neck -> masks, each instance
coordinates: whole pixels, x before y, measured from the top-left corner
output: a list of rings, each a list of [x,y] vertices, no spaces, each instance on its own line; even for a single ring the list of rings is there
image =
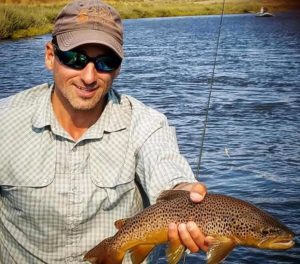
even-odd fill
[[[55,89],[52,95],[52,104],[54,113],[59,123],[64,129],[75,141],[79,139],[88,129],[90,127],[99,119],[104,109],[107,102],[107,97],[103,98],[94,108],[87,110],[82,110],[74,109],[66,99],[58,94]]]

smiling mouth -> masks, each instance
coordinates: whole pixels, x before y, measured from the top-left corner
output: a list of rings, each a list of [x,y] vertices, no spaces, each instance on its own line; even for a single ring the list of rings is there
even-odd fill
[[[86,87],[77,86],[78,89],[85,91],[93,91],[97,89],[97,87],[90,88]]]

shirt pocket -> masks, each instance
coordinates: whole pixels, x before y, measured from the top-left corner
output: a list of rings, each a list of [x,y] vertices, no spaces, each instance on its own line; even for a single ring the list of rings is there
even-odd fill
[[[32,150],[36,150],[24,155],[24,152],[17,152],[13,155],[9,155],[10,158],[6,160],[4,159],[1,167],[0,190],[4,203],[8,208],[14,209],[16,213],[21,214],[34,215],[34,211],[38,209],[38,206],[42,206],[41,201],[45,200],[46,193],[44,188],[53,182],[55,175],[55,150],[50,149],[46,152],[42,152],[37,149]]]
[[[104,210],[110,210],[116,207],[127,205],[132,206],[138,195],[138,190],[135,181],[135,164],[134,151],[125,140],[123,142],[119,140],[113,140],[113,132],[108,138],[103,137],[103,141],[95,143],[90,150],[91,180],[98,187],[105,191],[106,195],[102,205]],[[110,144],[110,142],[117,142],[117,144]]]
[[[20,170],[20,173],[14,175],[14,177],[11,177],[9,181],[4,181],[3,185],[0,188],[1,195],[4,203],[11,213],[9,214],[12,218],[15,215],[21,216],[23,215],[27,217],[36,217],[36,212],[40,210],[40,209],[44,210],[44,203],[49,197],[47,199],[47,193],[45,190],[46,187],[50,185],[54,178],[54,173],[53,175],[47,174],[47,176],[39,174],[31,175],[33,174],[22,173]]]
[[[39,188],[47,186],[53,181],[55,174],[54,168],[52,173],[48,171],[45,175],[41,172],[37,172],[31,173],[24,170],[19,171],[14,173],[15,174],[9,174],[8,176],[1,180],[1,188],[7,190],[12,190],[22,188]]]
[[[24,138],[17,138],[5,154],[0,156],[0,186],[23,187],[40,187],[48,185],[53,181],[55,173],[55,167],[56,153],[55,144],[47,131],[40,131],[42,132],[25,135]]]

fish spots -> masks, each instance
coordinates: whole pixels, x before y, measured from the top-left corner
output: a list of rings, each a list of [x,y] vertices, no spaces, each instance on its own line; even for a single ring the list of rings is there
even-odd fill
[[[139,245],[154,245],[165,243],[168,239],[167,232],[170,223],[187,223],[190,221],[194,221],[204,234],[223,239],[223,243],[231,241],[228,245],[231,251],[234,240],[234,244],[264,248],[275,248],[277,249],[281,247],[285,249],[294,245],[292,241],[294,234],[286,227],[270,215],[249,203],[232,197],[218,194],[207,194],[202,202],[198,203],[193,203],[190,199],[189,192],[180,190],[165,191],[158,199],[157,203],[145,209],[141,212],[130,218],[125,221],[117,221],[119,229],[115,236],[109,239],[109,245],[105,244],[106,250],[100,250],[102,246],[96,248],[96,252],[106,252],[105,254],[111,256],[117,263],[128,250],[131,250]],[[108,264],[111,262],[96,262],[98,263]],[[102,258],[100,253],[98,259]]]

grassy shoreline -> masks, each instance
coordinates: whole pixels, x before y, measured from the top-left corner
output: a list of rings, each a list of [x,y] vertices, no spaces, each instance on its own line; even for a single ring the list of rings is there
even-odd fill
[[[45,0],[0,0],[0,39],[12,39],[35,36],[45,34],[51,32],[55,18],[58,13],[61,9],[68,1],[64,0],[49,1]],[[123,19],[134,18],[159,17],[184,16],[201,15],[207,15],[220,14],[223,0],[171,0],[167,1],[161,0],[146,0],[142,1],[134,0],[107,0],[105,1],[115,7],[120,13]],[[300,3],[295,3],[299,1],[273,0],[226,0],[225,5],[225,14],[231,14],[257,12],[261,6],[267,6],[271,12],[277,12],[298,9],[300,9]]]

